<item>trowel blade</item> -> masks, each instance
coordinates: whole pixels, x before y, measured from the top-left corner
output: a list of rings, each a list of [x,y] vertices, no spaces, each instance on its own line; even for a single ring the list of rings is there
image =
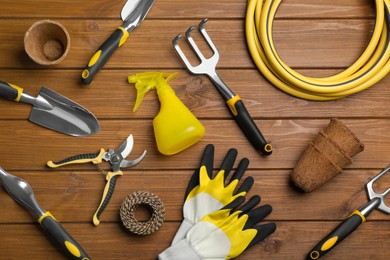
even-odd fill
[[[48,102],[52,107],[52,109],[48,109],[37,106],[33,106],[29,119],[30,121],[42,126],[58,132],[73,136],[88,136],[94,134],[100,130],[99,124],[95,116],[89,111],[80,105],[65,97],[47,88],[42,87],[38,95],[38,97],[42,98]]]
[[[121,17],[122,21],[126,20],[126,19],[137,7],[142,0],[128,0],[124,6],[121,11]]]
[[[129,33],[130,32],[139,26],[145,18],[155,1],[156,0],[128,0],[123,9],[121,14],[123,21],[122,27],[126,29]]]

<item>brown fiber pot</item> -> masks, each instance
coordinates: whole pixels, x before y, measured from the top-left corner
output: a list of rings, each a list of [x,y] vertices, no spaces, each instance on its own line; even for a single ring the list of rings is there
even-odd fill
[[[69,50],[70,46],[70,38],[68,33],[64,26],[59,23],[55,21],[49,20],[42,20],[33,24],[28,30],[25,34],[24,40],[24,44],[25,50],[28,55],[32,60],[41,65],[52,65],[60,63],[66,56]]]
[[[342,169],[352,163],[352,158],[346,155],[345,153],[338,144],[321,130],[314,141],[313,140],[313,144],[321,150],[323,154],[325,154],[328,158]]]
[[[291,179],[294,184],[301,189],[306,192],[311,192],[318,188],[325,183],[340,173],[342,169],[329,159],[317,146],[312,143],[311,142],[300,158],[291,175]]]
[[[339,120],[335,118],[333,118],[327,127],[324,129],[324,133],[338,145],[345,153],[348,157],[352,157],[364,150],[364,145],[354,133],[345,125]]]

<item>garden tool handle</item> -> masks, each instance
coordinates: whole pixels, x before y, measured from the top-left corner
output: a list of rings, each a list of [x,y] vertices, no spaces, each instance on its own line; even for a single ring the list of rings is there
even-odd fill
[[[70,164],[76,164],[87,163],[91,162],[94,164],[98,164],[102,163],[102,158],[105,151],[102,147],[98,153],[85,154],[81,154],[69,157],[60,161],[55,162],[51,161],[48,161],[47,164],[50,168],[55,168]]]
[[[357,209],[346,219],[340,224],[330,233],[315,246],[310,252],[307,259],[317,259],[329,252],[332,249],[342,241],[349,235],[361,224],[366,220]]]
[[[100,204],[97,209],[93,217],[93,222],[95,226],[99,225],[100,223],[100,216],[108,204],[111,198],[114,191],[117,179],[120,175],[124,175],[123,174],[122,170],[117,172],[111,172],[107,173],[106,178],[107,182],[105,186]]]
[[[98,72],[106,63],[111,56],[117,48],[123,45],[128,38],[129,34],[127,30],[120,26],[114,31],[111,35],[99,48],[92,57],[83,72],[82,71],[81,79],[84,84],[91,84],[94,77]]]
[[[237,123],[247,138],[249,140],[256,150],[260,151],[263,155],[267,156],[272,154],[272,145],[268,143],[265,139],[246,108],[244,104],[238,95],[237,95],[227,101],[228,106],[234,117]]]
[[[90,258],[84,250],[67,232],[59,222],[55,219],[51,213],[47,211],[37,220],[52,240],[63,250],[66,252],[70,259],[89,260]]]
[[[20,99],[23,92],[23,88],[20,87],[12,84],[1,81],[0,82],[0,97],[2,97],[6,99],[11,100],[18,102],[19,102]]]
[[[319,258],[327,253],[347,237],[363,223],[366,221],[366,217],[375,209],[376,209],[382,201],[378,198],[373,198],[372,200],[355,211],[350,215],[330,233],[315,246],[310,252],[306,258],[312,260]]]

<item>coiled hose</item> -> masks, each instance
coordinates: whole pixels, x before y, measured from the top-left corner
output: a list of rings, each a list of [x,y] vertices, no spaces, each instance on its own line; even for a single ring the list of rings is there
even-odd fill
[[[278,8],[283,0],[248,0],[246,18],[246,37],[249,50],[252,57],[256,65],[261,72],[272,84],[288,94],[304,99],[321,101],[339,99],[359,92],[368,88],[376,83],[386,76],[390,69],[390,64],[389,60],[390,54],[388,28],[390,28],[389,0],[376,0],[376,18],[375,27],[369,43],[366,49],[360,57],[347,69],[335,75],[321,78],[309,77],[303,75],[295,71],[282,61],[277,52],[273,42],[272,33],[273,21]]]

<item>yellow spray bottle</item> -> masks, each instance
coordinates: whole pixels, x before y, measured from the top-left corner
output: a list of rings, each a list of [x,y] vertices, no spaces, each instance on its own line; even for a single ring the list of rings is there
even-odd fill
[[[137,96],[135,105],[133,111],[135,112],[140,105],[146,93],[152,89],[156,89],[160,104],[160,110],[153,121],[154,134],[159,152],[165,155],[173,155],[191,146],[201,140],[204,135],[205,130],[203,125],[199,121],[181,101],[176,95],[173,89],[169,86],[168,82],[174,78],[177,77],[178,73],[168,74],[170,73],[154,72],[147,72],[131,75],[127,78],[129,83],[134,83],[137,90]]]

